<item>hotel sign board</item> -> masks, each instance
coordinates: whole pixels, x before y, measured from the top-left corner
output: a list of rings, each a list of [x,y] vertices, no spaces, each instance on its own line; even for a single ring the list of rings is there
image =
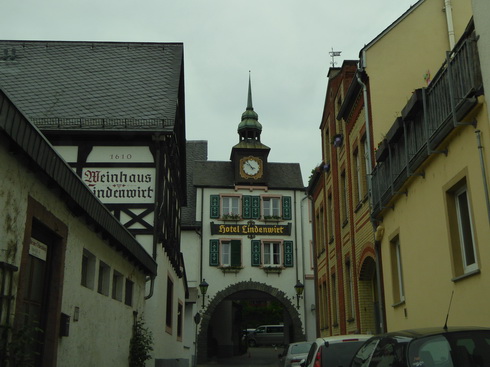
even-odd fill
[[[106,204],[153,203],[155,199],[155,168],[128,168],[124,167],[96,168],[91,168],[85,167],[82,172],[82,179],[99,199]]]
[[[258,225],[252,222],[245,224],[216,224],[213,222],[211,222],[211,235],[240,235],[255,236],[259,235],[274,236],[289,236],[291,233],[291,224],[289,223],[285,225],[273,224],[275,225]]]

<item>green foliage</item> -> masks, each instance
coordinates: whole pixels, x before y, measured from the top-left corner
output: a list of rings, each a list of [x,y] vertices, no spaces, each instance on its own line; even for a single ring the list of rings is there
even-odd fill
[[[35,325],[26,323],[25,325],[13,331],[10,340],[6,345],[6,350],[3,349],[4,344],[0,345],[0,365],[3,366],[28,367],[36,367],[36,357],[40,354],[39,351],[40,346],[39,335],[44,331]],[[7,328],[3,334],[6,338]]]
[[[243,301],[242,304],[243,305],[242,316],[243,320],[245,320],[244,328],[255,328],[260,325],[267,324],[281,324],[284,322],[283,315],[284,310],[283,305],[279,302],[275,301],[271,301],[264,303],[259,304],[247,301]]]
[[[129,367],[145,367],[145,361],[151,358],[151,354],[150,353],[153,349],[153,337],[151,332],[145,325],[143,318],[135,320],[133,328],[133,335],[130,342]]]

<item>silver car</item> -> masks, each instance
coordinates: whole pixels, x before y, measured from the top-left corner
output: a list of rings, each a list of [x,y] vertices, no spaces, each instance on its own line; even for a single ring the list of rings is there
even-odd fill
[[[293,343],[285,346],[284,350],[279,356],[279,367],[299,367],[301,362],[305,360],[312,344],[312,342],[299,342]]]
[[[248,344],[251,348],[260,345],[284,345],[284,325],[262,325],[258,327],[257,326],[256,330],[248,335]]]

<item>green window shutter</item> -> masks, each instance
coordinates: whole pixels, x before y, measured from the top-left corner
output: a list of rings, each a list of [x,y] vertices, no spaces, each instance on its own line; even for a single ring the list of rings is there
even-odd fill
[[[220,217],[220,196],[218,195],[211,195],[210,198],[210,218],[215,218],[215,219]]]
[[[252,257],[251,261],[251,265],[254,266],[260,266],[261,264],[261,241],[259,240],[253,240],[251,241],[252,245],[251,256]]]
[[[231,266],[241,266],[241,241],[239,240],[232,240],[231,243]]]
[[[252,219],[260,219],[261,209],[260,205],[261,201],[261,200],[260,196],[252,196],[251,198],[252,202],[251,206],[252,214]]]
[[[293,267],[294,262],[293,259],[293,241],[284,241],[284,266],[287,267]]]
[[[290,220],[292,219],[291,208],[291,197],[289,196],[283,196],[282,199],[282,216],[284,220]]]
[[[252,196],[248,195],[244,195],[243,197],[242,195],[242,218],[245,219],[251,219],[252,214],[251,209],[252,211]]]
[[[219,240],[215,239],[211,239],[209,245],[210,243],[209,256],[209,265],[212,266],[218,266],[219,264]]]

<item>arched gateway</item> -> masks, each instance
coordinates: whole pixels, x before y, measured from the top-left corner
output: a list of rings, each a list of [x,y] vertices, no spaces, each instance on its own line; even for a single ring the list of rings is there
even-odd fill
[[[221,302],[231,298],[238,293],[243,292],[259,292],[267,294],[270,299],[278,300],[284,307],[284,311],[289,317],[291,329],[290,341],[300,341],[306,339],[299,313],[294,304],[294,300],[292,300],[282,291],[263,283],[252,281],[243,281],[229,286],[225,289],[217,293],[209,302],[206,308],[201,314],[200,326],[197,341],[197,357],[198,363],[203,363],[209,360],[208,354],[209,340],[208,335],[211,319],[216,309]]]

